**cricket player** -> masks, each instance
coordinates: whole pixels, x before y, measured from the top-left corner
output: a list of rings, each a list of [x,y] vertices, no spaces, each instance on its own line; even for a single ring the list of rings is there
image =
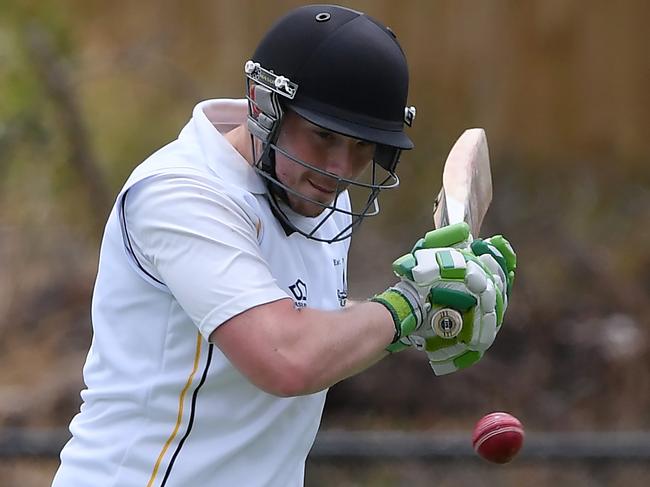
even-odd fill
[[[414,147],[404,130],[414,120],[415,110],[407,105],[408,71],[405,57],[393,31],[365,14],[337,6],[317,5],[294,9],[274,24],[244,66],[247,96],[241,100],[224,99],[199,102],[178,138],[153,154],[135,169],[118,195],[104,232],[92,305],[93,338],[84,369],[83,405],[70,424],[72,437],[61,453],[61,464],[52,484],[56,487],[265,486],[290,487],[303,485],[305,460],[317,432],[328,387],[363,370],[393,352],[410,347],[421,349],[437,374],[449,373],[475,363],[491,344],[501,324],[514,274],[514,253],[503,237],[474,241],[462,227],[443,234],[434,231],[394,264],[399,283],[365,302],[346,304],[349,237],[365,217],[378,212],[377,193],[397,185],[396,168],[402,151]],[[442,307],[456,308],[463,315],[463,333],[455,338],[436,337],[430,325],[430,313]]]

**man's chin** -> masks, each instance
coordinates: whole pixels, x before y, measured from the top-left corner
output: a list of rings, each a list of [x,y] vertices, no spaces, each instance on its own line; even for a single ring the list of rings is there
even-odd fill
[[[294,211],[302,216],[313,218],[317,217],[321,215],[325,209],[324,207],[311,205],[307,208],[303,207],[303,208],[294,209]]]
[[[320,216],[326,209],[332,205],[332,202],[323,203],[320,205],[312,203],[305,202],[301,202],[295,205],[291,205],[293,211],[303,216],[313,218]]]
[[[319,197],[318,199],[312,195],[308,196],[318,203],[314,203],[298,197],[289,197],[288,202],[291,209],[296,213],[302,216],[312,218],[320,216],[327,209],[332,207],[334,200],[326,201],[321,201]]]

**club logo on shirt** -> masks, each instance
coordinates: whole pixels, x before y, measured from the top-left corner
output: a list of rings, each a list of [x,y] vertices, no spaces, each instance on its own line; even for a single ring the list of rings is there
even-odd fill
[[[297,308],[307,307],[307,285],[299,278],[294,284],[289,286],[289,289],[295,298],[294,303]]]
[[[345,307],[347,300],[348,295],[347,286],[346,275],[345,258],[339,258],[341,259],[333,258],[333,264],[335,268],[342,267],[342,275],[340,284],[337,289],[337,299],[338,297],[340,307]]]

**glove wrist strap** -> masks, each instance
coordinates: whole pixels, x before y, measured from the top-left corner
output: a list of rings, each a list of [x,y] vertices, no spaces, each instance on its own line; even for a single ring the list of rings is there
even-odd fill
[[[388,291],[386,291],[370,299],[370,301],[379,303],[383,305],[390,313],[394,323],[395,331],[391,344],[398,342],[402,335],[401,332],[401,319],[397,310],[397,308],[393,303],[394,299],[390,299],[392,298],[388,296],[387,297]]]
[[[417,303],[412,303],[412,300],[416,298],[404,289],[400,289],[399,284],[395,287],[392,287],[370,299],[371,301],[380,303],[387,308],[391,315],[395,326],[395,333],[392,341],[387,350],[392,352],[397,351],[395,345],[400,350],[407,346],[399,342],[401,338],[405,337],[414,331],[418,326],[422,318],[422,313]]]

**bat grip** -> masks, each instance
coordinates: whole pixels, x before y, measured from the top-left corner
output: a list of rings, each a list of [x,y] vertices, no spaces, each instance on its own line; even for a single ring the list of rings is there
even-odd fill
[[[450,339],[456,337],[462,329],[463,323],[462,315],[457,310],[450,308],[443,308],[436,311],[431,318],[431,326],[437,336],[446,339]]]

